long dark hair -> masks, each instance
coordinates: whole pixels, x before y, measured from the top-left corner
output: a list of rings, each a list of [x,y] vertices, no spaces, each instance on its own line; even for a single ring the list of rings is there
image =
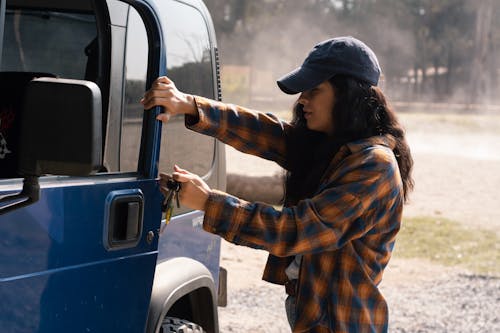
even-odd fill
[[[405,133],[392,108],[379,88],[349,76],[338,75],[328,80],[335,90],[335,103],[332,111],[334,132],[332,136],[307,129],[306,123],[301,105],[296,103],[294,107],[294,115],[292,121],[292,128],[287,136],[287,159],[288,163],[285,184],[284,206],[295,205],[299,200],[313,196],[330,161],[343,144],[357,140],[379,135],[390,134],[396,139],[396,146],[393,151],[397,160],[403,184],[404,201],[407,201],[409,193],[412,189],[414,184],[411,174],[413,161],[410,150],[405,138]]]

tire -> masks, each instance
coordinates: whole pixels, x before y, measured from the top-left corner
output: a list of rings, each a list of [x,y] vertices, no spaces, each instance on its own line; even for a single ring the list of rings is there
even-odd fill
[[[202,327],[197,324],[182,319],[171,317],[165,317],[163,320],[160,332],[161,333],[205,333]]]

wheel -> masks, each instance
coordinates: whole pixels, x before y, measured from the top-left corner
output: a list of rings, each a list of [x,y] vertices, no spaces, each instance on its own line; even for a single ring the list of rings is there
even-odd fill
[[[174,332],[179,333],[205,333],[202,327],[197,324],[182,319],[171,317],[164,317],[161,328],[160,333],[170,333]]]

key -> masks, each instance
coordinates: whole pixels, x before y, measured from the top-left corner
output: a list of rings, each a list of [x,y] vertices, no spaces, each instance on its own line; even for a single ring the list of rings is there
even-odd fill
[[[180,188],[180,184],[179,182],[179,186],[178,190],[175,191],[175,196],[177,207],[178,208],[180,208],[179,195]]]
[[[179,192],[181,187],[180,183],[172,179],[169,179],[166,185],[169,190],[169,191],[163,202],[162,207],[162,211],[166,212],[165,213],[165,221],[167,225],[170,221],[172,215],[173,209],[173,205],[172,201],[174,197],[175,195],[175,197],[177,208],[180,208],[179,196]]]
[[[175,192],[174,193],[174,194],[176,202],[177,208],[180,208],[179,193],[179,192],[181,188],[181,183],[178,182],[174,180],[169,180],[171,181],[167,182],[167,187]]]
[[[165,212],[169,209],[171,208],[172,204],[172,200],[175,193],[173,190],[170,190],[164,200],[162,204],[162,211]]]
[[[169,190],[169,192],[162,204],[162,211],[166,211],[171,204],[171,202],[174,196],[175,196],[177,207],[180,208],[180,204],[179,200],[178,193],[179,192],[181,187],[180,183],[172,179],[169,179],[166,185]]]

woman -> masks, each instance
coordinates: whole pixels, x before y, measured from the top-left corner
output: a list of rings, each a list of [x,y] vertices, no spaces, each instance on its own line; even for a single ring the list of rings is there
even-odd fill
[[[388,328],[387,304],[377,287],[390,257],[401,220],[403,204],[413,186],[411,177],[412,159],[403,131],[380,89],[376,87],[380,74],[380,68],[374,52],[360,41],[351,37],[340,37],[327,40],[315,46],[301,66],[277,81],[279,86],[287,94],[300,93],[291,123],[284,122],[273,116],[179,92],[168,78],[159,77],[142,101],[146,110],[158,104],[166,111],[157,117],[166,123],[171,115],[185,114],[186,126],[198,132],[213,136],[241,151],[275,161],[287,170],[284,207],[281,211],[262,203],[250,203],[209,187],[196,175],[177,167],[172,177],[183,184],[179,199],[185,206],[205,211],[203,227],[207,231],[221,236],[233,243],[266,250],[270,253],[263,277],[266,281],[285,285],[287,294],[286,311],[293,332],[386,332]],[[162,174],[163,186],[168,177]]]

